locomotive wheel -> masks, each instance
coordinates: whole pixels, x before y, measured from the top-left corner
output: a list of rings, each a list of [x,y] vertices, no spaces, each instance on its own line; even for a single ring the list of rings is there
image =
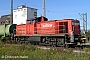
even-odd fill
[[[64,46],[65,45],[64,40],[64,38],[59,38],[58,40],[57,38],[56,45],[57,46]]]

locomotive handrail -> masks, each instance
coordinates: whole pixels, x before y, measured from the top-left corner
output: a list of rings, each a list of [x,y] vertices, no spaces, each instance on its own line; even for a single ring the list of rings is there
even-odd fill
[[[50,27],[48,28],[48,27],[36,27],[34,28],[35,30],[34,30],[34,33],[39,34],[39,33],[44,33],[44,34],[52,33],[52,34],[55,33],[55,34],[57,33],[57,34],[60,34],[60,33],[68,33],[66,32],[66,26],[65,25],[57,25],[58,26]],[[58,28],[58,27],[61,27],[62,26],[62,28]],[[45,30],[47,30],[46,32]],[[38,28],[38,31],[37,31]],[[50,29],[51,28],[51,29]],[[58,29],[57,28],[58,28]],[[39,32],[38,32],[39,31]]]

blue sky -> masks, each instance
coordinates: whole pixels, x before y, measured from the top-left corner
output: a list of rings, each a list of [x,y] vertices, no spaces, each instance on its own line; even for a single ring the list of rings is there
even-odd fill
[[[90,17],[90,10],[89,6],[90,4],[90,0],[46,0],[46,16],[47,18],[52,20],[57,19],[72,18],[81,20],[80,21],[82,26],[82,22],[81,17],[78,13],[82,13],[80,14],[87,12],[88,16],[87,20],[88,19],[88,29],[90,29],[89,25],[90,21],[89,20],[90,20],[89,15]],[[24,5],[25,4],[29,7],[33,7],[38,9],[38,16],[41,16],[42,14],[42,0],[13,0],[14,4],[13,2],[13,7],[14,9],[18,7],[16,6]],[[11,13],[10,12],[10,0],[1,0],[0,5],[0,16],[3,15]]]

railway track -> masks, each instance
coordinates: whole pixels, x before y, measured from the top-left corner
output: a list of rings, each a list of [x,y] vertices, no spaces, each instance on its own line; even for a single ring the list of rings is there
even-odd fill
[[[58,51],[63,52],[61,51],[66,52],[71,52],[69,51],[76,53],[85,53],[90,54],[90,47],[86,48],[85,47],[83,48],[80,47],[70,48],[58,47],[53,47],[47,46],[49,47],[45,46],[38,46],[38,48],[45,50],[50,50],[51,49],[55,51]]]
[[[47,46],[34,45],[35,47],[43,50],[47,50],[59,52],[71,52],[69,51],[76,53],[86,53],[85,50],[84,52],[84,48],[82,48],[79,46],[72,48],[59,47]],[[4,44],[8,46],[13,45],[17,47],[18,46],[22,46],[22,44]],[[88,54],[90,54],[90,47],[86,48],[88,49],[88,53],[87,51]],[[28,46],[30,45],[25,45]]]
[[[50,46],[45,46],[39,45],[33,45],[38,47],[37,48],[43,49],[46,50],[55,49],[59,51],[67,51],[71,49],[74,51],[72,52],[78,52],[76,53],[83,52],[84,47],[85,48],[89,49],[87,50],[90,51],[90,45],[76,45],[78,46],[67,48],[69,47],[62,47]],[[10,44],[17,46],[21,46],[23,43],[21,45],[19,42],[19,44],[16,42],[9,43],[11,42],[7,43],[4,44],[8,45],[12,45]],[[26,45],[28,45],[27,43]],[[24,44],[25,44],[26,43],[24,43]]]

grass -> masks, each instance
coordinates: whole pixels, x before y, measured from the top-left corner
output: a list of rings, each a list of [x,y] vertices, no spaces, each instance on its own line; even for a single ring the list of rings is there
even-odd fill
[[[54,50],[52,47],[50,50],[45,50],[38,48],[36,47],[38,46],[30,45],[23,45],[25,44],[19,45],[11,44],[7,45],[9,44],[5,44],[1,42],[0,43],[0,60],[89,60],[90,58],[90,54],[84,53],[75,53],[71,50],[73,49],[69,49],[68,51],[64,51],[61,49],[56,49],[54,46]],[[85,52],[89,51],[85,48],[85,50],[84,48]]]
[[[90,39],[90,33],[87,33],[87,37],[89,37]]]

